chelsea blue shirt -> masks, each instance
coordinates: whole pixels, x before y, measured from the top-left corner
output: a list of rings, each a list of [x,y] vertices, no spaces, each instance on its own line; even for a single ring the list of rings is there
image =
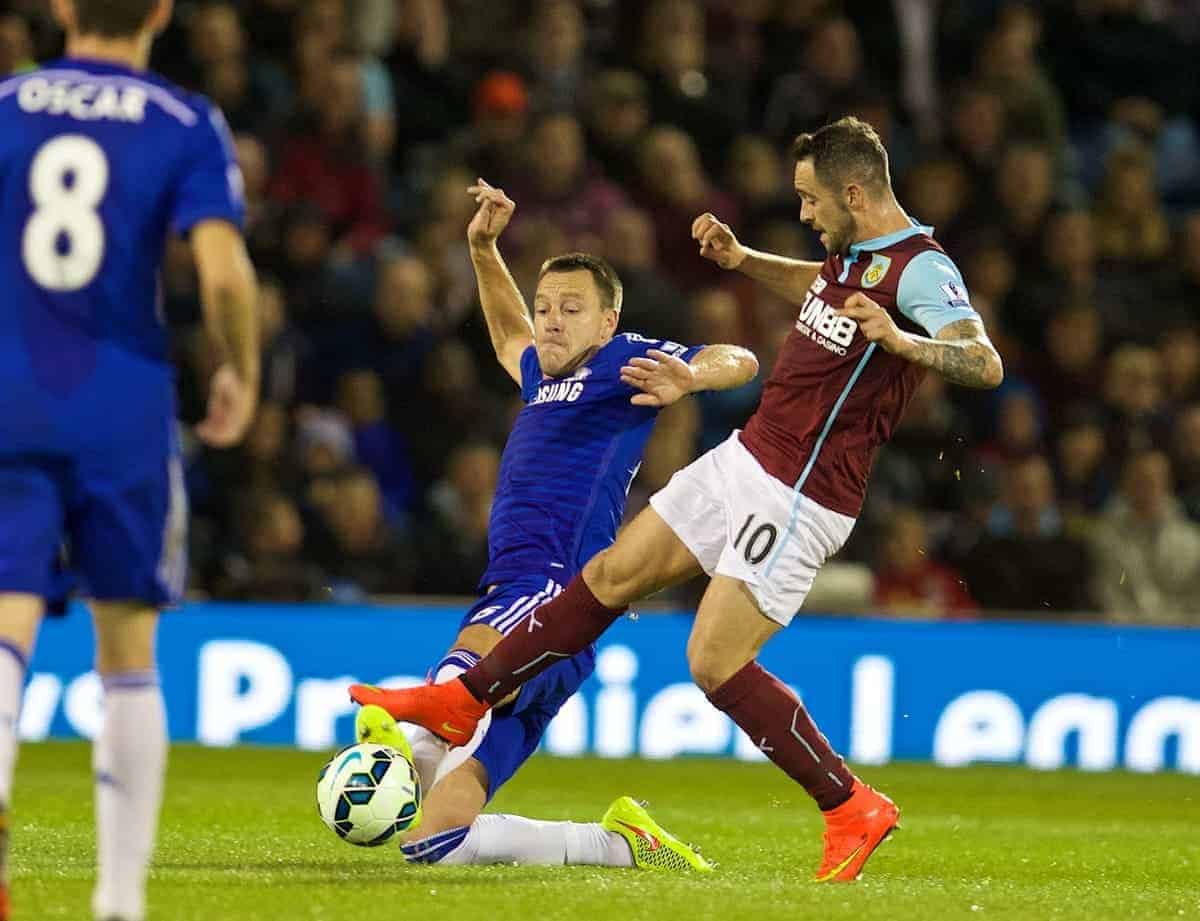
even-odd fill
[[[616,335],[586,364],[567,377],[553,378],[543,376],[534,346],[527,348],[521,359],[522,408],[505,447],[489,525],[489,566],[480,583],[480,589],[521,576],[542,575],[562,584],[574,576],[591,557],[612,543],[623,515],[625,500],[658,412],[657,408],[632,405],[631,398],[637,391],[620,380],[620,367],[654,348],[688,361],[701,349],[630,333]]]
[[[240,228],[243,220],[242,188],[229,131],[220,112],[203,97],[188,94],[152,74],[108,62],[66,58],[0,83],[0,279],[6,304],[0,311],[0,453],[69,453],[124,429],[132,446],[145,425],[162,426],[174,413],[173,378],[168,359],[167,331],[160,306],[159,275],[168,233],[186,234],[200,221],[219,218]]]

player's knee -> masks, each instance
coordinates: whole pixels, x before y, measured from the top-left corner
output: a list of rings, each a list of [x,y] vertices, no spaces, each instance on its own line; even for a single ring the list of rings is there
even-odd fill
[[[740,667],[730,663],[727,655],[724,655],[716,648],[700,639],[688,641],[687,656],[690,673],[695,684],[707,694],[711,694],[727,681]]]
[[[156,668],[155,643],[157,624],[157,612],[130,605],[126,606],[108,603],[93,606],[96,628],[96,670],[102,674],[110,674],[133,671],[147,671]]]

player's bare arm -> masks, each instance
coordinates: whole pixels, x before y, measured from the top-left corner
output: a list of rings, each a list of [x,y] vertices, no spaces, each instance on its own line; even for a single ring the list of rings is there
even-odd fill
[[[759,365],[756,356],[750,351],[739,346],[720,344],[705,347],[688,362],[659,350],[650,350],[645,357],[633,358],[621,371],[621,380],[641,391],[630,399],[634,405],[665,407],[692,393],[708,390],[723,390],[736,388],[750,382],[758,373]]]
[[[729,226],[707,212],[695,219],[692,229],[693,238],[700,244],[700,255],[728,270],[737,270],[763,284],[791,303],[800,304],[821,267],[821,263],[798,260],[759,251],[741,244]]]
[[[860,291],[850,296],[838,314],[855,320],[864,336],[889,352],[914,363],[938,372],[949,382],[962,386],[981,389],[993,389],[1002,382],[1004,373],[1002,360],[987,335],[982,323],[976,319],[965,319],[950,323],[940,330],[935,339],[900,331],[889,313]]]
[[[197,269],[206,328],[210,341],[220,354],[220,365],[211,382],[207,417],[195,430],[206,443],[216,447],[229,447],[241,441],[254,416],[260,380],[259,322],[256,307],[257,280],[243,238],[236,227],[224,220],[207,220],[196,225],[191,232],[191,244]]]
[[[520,360],[524,350],[533,343],[533,328],[527,307],[498,249],[497,240],[508,224],[515,209],[515,203],[500,189],[492,187],[481,178],[467,190],[480,206],[468,226],[469,250],[478,285],[481,304],[494,350],[501,365],[517,383],[521,382]]]

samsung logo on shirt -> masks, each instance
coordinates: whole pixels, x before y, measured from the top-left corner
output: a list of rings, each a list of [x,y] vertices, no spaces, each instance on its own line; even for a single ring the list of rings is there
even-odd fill
[[[576,402],[584,391],[584,385],[582,381],[565,380],[541,384],[535,397],[531,402],[532,405],[554,402]]]

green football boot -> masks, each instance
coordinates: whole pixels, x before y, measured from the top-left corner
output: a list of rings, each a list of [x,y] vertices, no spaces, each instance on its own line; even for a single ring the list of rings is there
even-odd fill
[[[660,826],[649,814],[643,806],[629,796],[623,796],[614,801],[605,814],[601,823],[605,829],[621,835],[630,846],[635,864],[640,869],[683,872],[692,870],[705,873],[714,871],[714,865],[701,856],[695,849],[679,840]]]

